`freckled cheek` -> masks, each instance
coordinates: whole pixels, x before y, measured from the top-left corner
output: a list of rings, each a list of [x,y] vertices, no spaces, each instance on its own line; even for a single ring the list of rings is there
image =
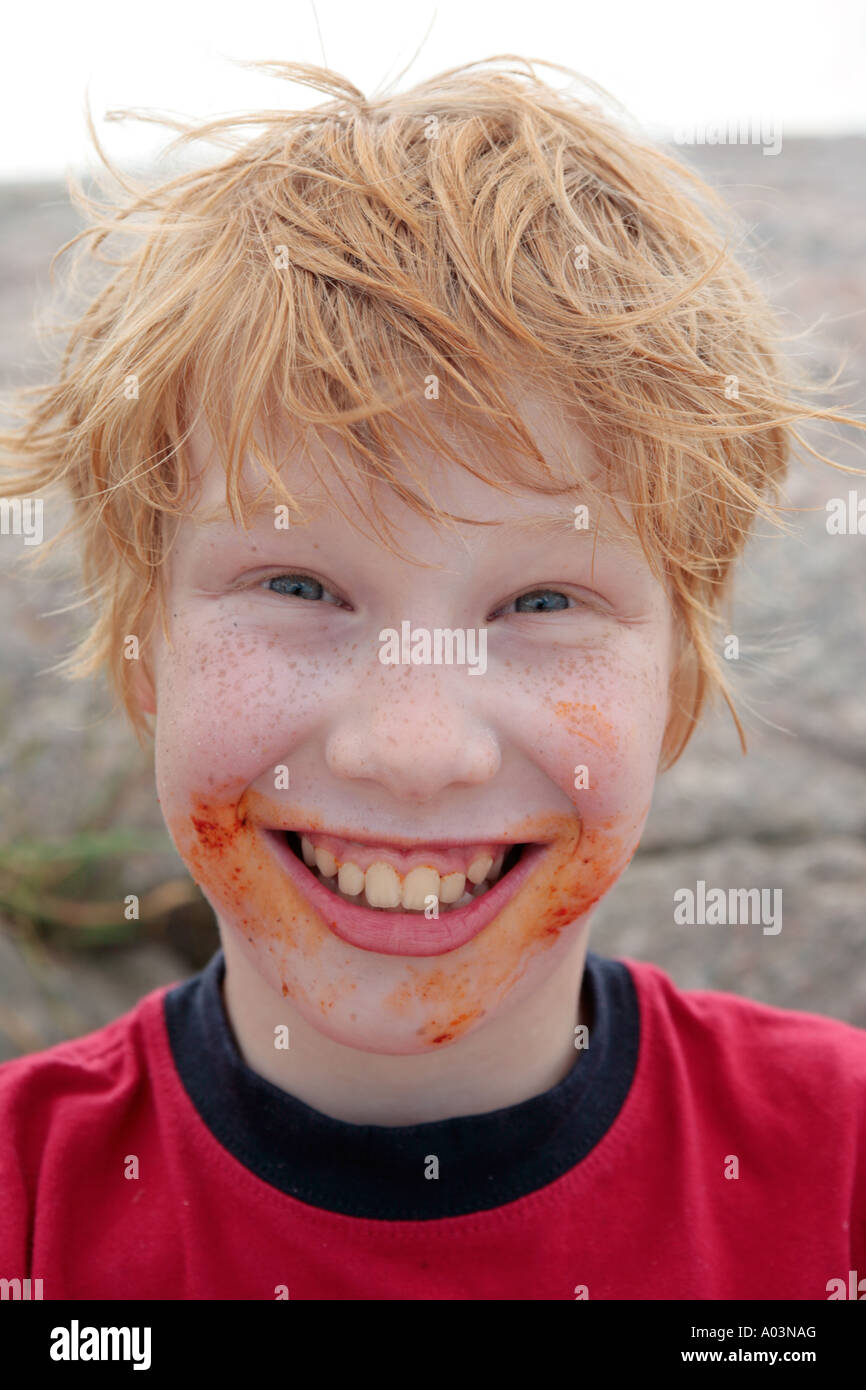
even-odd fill
[[[233,652],[199,645],[163,664],[158,694],[157,759],[171,760],[173,777],[193,788],[232,782],[243,788],[270,764],[286,757],[322,715],[321,688],[301,670],[291,668],[286,660],[275,659],[265,646]]]
[[[645,706],[600,700],[595,702],[551,700],[548,719],[538,740],[536,759],[547,775],[568,797],[579,813],[589,819],[598,819],[615,814],[636,800],[644,800],[650,795],[654,781],[662,729],[662,722]]]

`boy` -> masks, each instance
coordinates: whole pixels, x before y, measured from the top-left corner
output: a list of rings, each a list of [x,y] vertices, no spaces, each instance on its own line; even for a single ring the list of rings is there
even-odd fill
[[[318,110],[267,114],[263,132],[223,159],[93,213],[93,251],[111,236],[113,272],[73,331],[58,381],[42,389],[6,448],[21,464],[7,492],[68,486],[96,613],[74,670],[110,669],[138,729],[154,719],[156,782],[168,831],[217,915],[223,948],[198,977],[149,997],[105,1030],[2,1066],[0,1273],[43,1280],[46,1299],[826,1299],[851,1270],[866,1272],[866,1034],[845,1024],[708,992],[682,992],[656,967],[587,952],[592,910],[630,863],[648,813],[655,779],[685,748],[708,693],[726,695],[712,622],[756,513],[771,516],[799,421],[841,418],[801,403],[781,370],[773,316],[719,235],[723,209],[696,177],[586,105],[501,62],[491,72],[462,68],[374,104],[336,75],[287,63],[278,70],[333,95]]]

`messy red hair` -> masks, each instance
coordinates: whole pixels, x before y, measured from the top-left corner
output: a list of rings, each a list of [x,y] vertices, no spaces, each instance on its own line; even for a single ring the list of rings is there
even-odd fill
[[[807,402],[810,383],[789,380],[777,318],[737,258],[743,235],[723,201],[686,165],[639,137],[605,109],[606,94],[568,68],[546,63],[583,83],[588,98],[548,86],[526,60],[504,55],[447,71],[406,91],[369,100],[341,75],[304,64],[264,64],[267,70],[332,97],[314,109],[261,111],[180,129],[178,148],[202,138],[228,148],[222,157],[167,178],[132,182],[99,151],[111,179],[100,198],[72,189],[89,225],[65,247],[77,271],[100,268],[51,382],[22,394],[20,423],[1,437],[10,472],[2,492],[37,492],[63,484],[73,498],[72,530],[80,537],[91,626],[63,667],[76,676],[107,667],[139,733],[145,728],[122,651],[124,635],[150,630],[163,596],[161,570],[169,522],[191,504],[190,430],[203,417],[226,472],[227,506],[242,523],[254,503],[239,482],[245,455],[258,460],[278,499],[298,505],[274,461],[274,421],[317,438],[387,545],[394,543],[375,507],[373,484],[384,479],[409,505],[446,521],[397,427],[499,487],[515,484],[584,498],[586,483],[554,475],[514,408],[508,385],[517,378],[580,421],[632,509],[636,531],[653,568],[667,582],[681,637],[676,710],[665,736],[663,766],[680,756],[710,690],[722,692],[744,737],[716,650],[714,621],[756,514],[774,515],[793,442],[825,461],[797,432],[806,419],[851,420]],[[460,418],[480,445],[476,458],[454,450],[446,425]],[[324,435],[332,429],[349,448],[352,472],[335,458]]]

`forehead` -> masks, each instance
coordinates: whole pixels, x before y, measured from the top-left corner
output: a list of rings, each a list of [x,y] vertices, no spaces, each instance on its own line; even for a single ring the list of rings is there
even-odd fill
[[[545,398],[515,387],[512,403],[542,457],[538,490],[515,484],[490,452],[485,453],[467,425],[436,423],[466,467],[460,467],[432,446],[397,426],[401,446],[411,458],[411,468],[395,457],[393,466],[396,480],[432,503],[428,517],[419,516],[384,480],[370,481],[342,438],[333,430],[322,431],[328,447],[312,435],[302,443],[290,430],[288,420],[270,426],[273,437],[267,456],[302,512],[297,518],[315,525],[341,516],[345,521],[359,511],[359,500],[374,496],[377,513],[398,531],[435,520],[436,509],[489,532],[499,522],[541,538],[570,527],[624,542],[636,541],[625,495],[608,487],[598,453],[576,417]],[[191,519],[201,525],[228,521],[226,474],[206,423],[201,419],[192,430],[190,441],[191,474],[197,487]],[[258,504],[247,509],[251,522],[273,519],[277,497],[261,465],[247,456],[240,477],[242,491],[249,498],[261,494]],[[615,495],[621,516],[588,485],[592,482]],[[588,521],[575,510],[586,506]]]

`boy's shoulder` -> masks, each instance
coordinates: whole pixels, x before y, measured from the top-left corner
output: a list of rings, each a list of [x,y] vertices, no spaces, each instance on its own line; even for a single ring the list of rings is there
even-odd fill
[[[24,1277],[30,1266],[37,1212],[48,1213],[49,1224],[61,1221],[70,1186],[85,1203],[87,1191],[111,1192],[116,1171],[132,1154],[153,1157],[154,1146],[159,1146],[159,1095],[171,1074],[160,1039],[164,993],[171,986],[163,986],[146,995],[128,1012],[104,1026],[85,1035],[0,1064],[0,1258],[5,1268]]]
[[[866,1121],[866,1029],[824,1015],[772,1005],[723,991],[681,988],[657,965],[628,958],[623,961],[630,971],[639,999],[643,1052],[648,1065],[674,1067],[672,1080],[714,1086],[713,1103],[721,1107],[726,1095],[741,1105],[747,1092],[758,1107],[763,1099],[776,1112],[787,1094],[795,1111],[802,1115],[804,1107],[837,1114],[848,1099],[860,1118]]]
[[[147,1080],[154,1024],[158,1025],[164,995],[171,986],[161,986],[142,998],[133,1008],[101,1028],[35,1052],[0,1063],[0,1122],[8,1137],[20,1125],[35,1145],[45,1141],[48,1125],[55,1131],[66,1123],[81,1125],[106,1110],[116,1112],[139,1100],[142,1086]]]

